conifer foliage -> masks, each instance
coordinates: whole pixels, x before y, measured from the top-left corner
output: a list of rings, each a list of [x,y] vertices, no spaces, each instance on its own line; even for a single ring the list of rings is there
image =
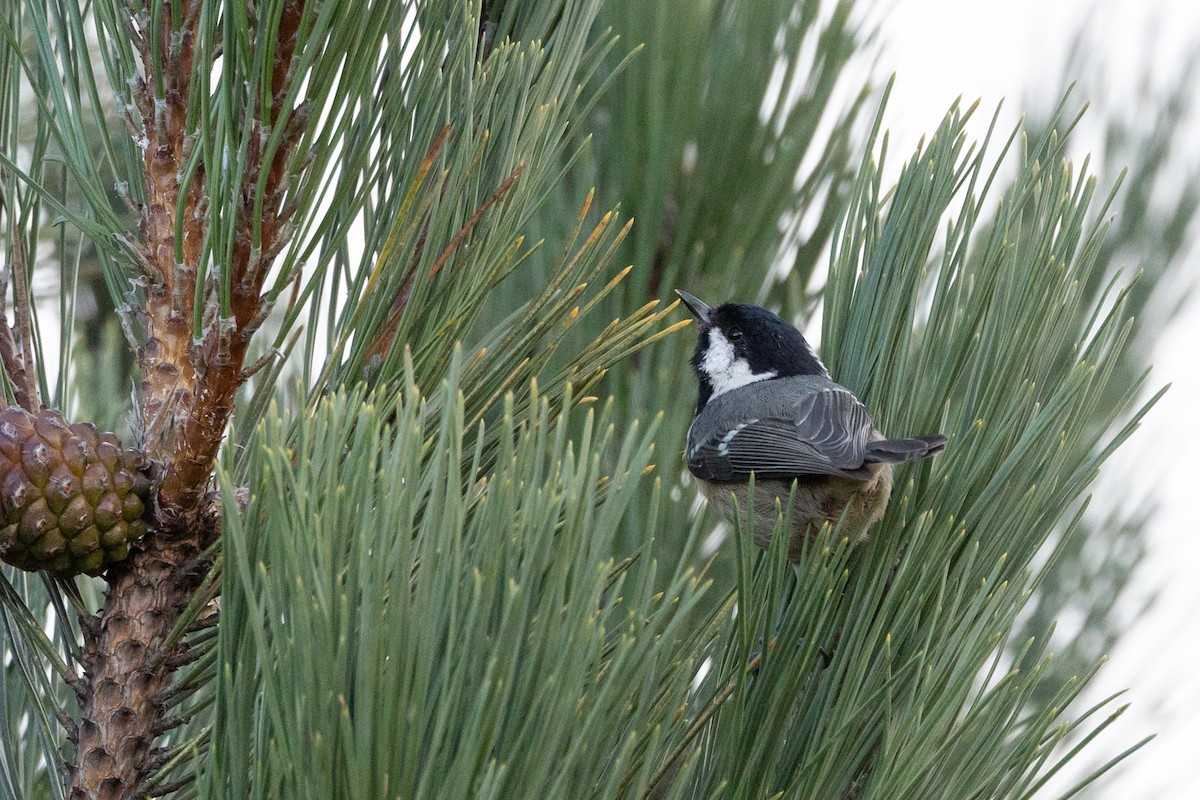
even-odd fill
[[[1111,371],[1129,336],[1124,284],[1085,294],[1104,232],[1105,202],[1086,170],[1063,160],[1072,119],[1032,146],[1015,130],[970,143],[959,105],[906,161],[896,187],[881,185],[888,140],[851,68],[871,38],[850,1],[268,0],[245,4],[198,0],[13,0],[0,10],[0,245],[11,315],[0,334],[7,418],[36,419],[102,405],[126,408],[132,451],[83,426],[102,466],[129,458],[118,521],[128,556],[63,564],[28,559],[0,574],[0,798],[546,798],[1030,798],[1120,710],[1072,706],[1088,675],[1047,687],[1045,640],[1009,641],[1039,577],[1033,557],[1058,527],[1076,527],[1090,480],[1146,409],[1127,414],[1138,386],[1114,393]],[[660,301],[676,283],[776,304],[794,318],[813,309],[818,254],[831,247],[821,338],[831,372],[872,406],[884,430],[944,430],[952,436],[945,457],[898,470],[893,502],[869,543],[854,548],[826,529],[793,574],[781,551],[757,552],[737,526],[710,555],[713,522],[697,509],[679,457],[691,406],[688,320]],[[134,355],[129,381],[81,382],[98,364],[78,349],[90,285],[109,294],[124,340],[108,340]]]

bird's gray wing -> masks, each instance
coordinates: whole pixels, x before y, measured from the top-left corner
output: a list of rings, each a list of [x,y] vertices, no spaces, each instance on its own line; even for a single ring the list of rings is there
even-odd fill
[[[752,472],[760,478],[790,479],[811,476],[838,476],[860,479],[870,477],[864,465],[866,445],[874,435],[873,423],[866,407],[848,390],[828,380],[823,386],[801,385],[794,391],[756,402],[730,403],[713,409],[712,422],[695,427],[689,432],[688,467],[695,476],[706,480],[729,481],[747,480]],[[737,400],[732,392],[716,400]]]

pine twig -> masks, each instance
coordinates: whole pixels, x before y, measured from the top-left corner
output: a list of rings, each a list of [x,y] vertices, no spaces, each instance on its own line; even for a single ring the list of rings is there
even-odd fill
[[[36,379],[36,367],[33,361],[32,336],[32,321],[29,314],[29,296],[23,238],[19,229],[14,226],[11,245],[11,267],[10,271],[14,292],[14,324],[9,326],[6,319],[0,327],[0,359],[9,377],[17,404],[31,412],[37,412],[41,406],[41,400]],[[0,285],[0,317],[3,317],[8,285]],[[20,354],[17,344],[20,340]]]
[[[292,114],[283,142],[273,154],[266,153],[268,136],[253,137],[236,214],[238,229],[232,259],[232,320],[211,320],[198,348],[193,343],[192,312],[198,300],[197,272],[209,219],[198,211],[208,203],[204,164],[189,172],[195,142],[186,129],[189,92],[194,66],[200,0],[188,0],[159,9],[159,30],[147,30],[150,16],[144,7],[126,25],[140,53],[147,80],[130,87],[141,117],[147,197],[142,209],[140,248],[149,274],[144,322],[147,336],[138,354],[143,377],[142,423],[146,452],[157,474],[152,529],[126,560],[108,571],[109,586],[98,622],[84,631],[85,684],[81,689],[81,720],[74,764],[69,765],[72,800],[107,798],[127,800],[144,797],[159,764],[155,740],[180,721],[168,716],[174,672],[197,655],[169,637],[209,572],[212,558],[209,548],[220,522],[206,519],[203,498],[233,406],[233,394],[244,379],[243,364],[251,337],[265,315],[262,286],[269,267],[270,254],[278,253],[290,234],[282,201],[291,177],[286,167],[304,128],[303,113]],[[288,0],[279,19],[269,120],[256,115],[250,123],[261,132],[278,123],[288,94],[304,5],[303,0]],[[256,189],[262,168],[267,170],[259,247],[252,247]],[[160,37],[162,57],[157,61],[150,37]],[[176,228],[176,210],[182,199],[184,211]],[[163,93],[161,100],[153,96],[156,81]]]
[[[457,249],[492,206],[507,193],[525,169],[525,164],[521,163],[508,175],[478,207],[469,220],[457,231],[429,271],[429,278],[435,278]],[[409,298],[416,273],[414,271],[405,282],[392,305],[386,324],[367,350],[367,361],[376,357],[381,357],[389,351],[395,338],[403,312]]]

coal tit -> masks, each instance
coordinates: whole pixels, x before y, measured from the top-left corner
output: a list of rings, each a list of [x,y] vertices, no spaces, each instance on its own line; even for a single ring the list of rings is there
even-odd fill
[[[767,548],[777,519],[776,498],[786,507],[793,482],[796,488],[788,550],[789,561],[798,562],[805,539],[813,536],[823,523],[842,524],[841,530],[854,542],[861,541],[886,508],[892,487],[892,464],[933,456],[944,448],[947,437],[937,434],[889,441],[875,426],[866,408],[850,390],[836,383],[801,333],[778,315],[760,306],[727,303],[714,309],[686,292],[675,290],[698,322],[700,337],[691,362],[700,385],[695,415],[688,432],[686,454],[688,470],[697,478],[702,493],[723,518],[733,521],[733,496],[742,510],[746,508],[750,475],[755,474],[754,543]]]

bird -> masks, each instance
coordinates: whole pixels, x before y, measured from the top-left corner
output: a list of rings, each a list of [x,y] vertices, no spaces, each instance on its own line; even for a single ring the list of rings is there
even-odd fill
[[[828,370],[799,330],[775,313],[758,305],[727,303],[713,308],[686,291],[675,290],[698,324],[698,339],[691,363],[700,387],[695,412],[687,434],[686,464],[712,509],[733,523],[737,508],[746,509],[749,479],[754,475],[753,542],[762,549],[769,547],[778,516],[777,499],[785,509],[795,485],[787,558],[794,564],[801,560],[804,546],[825,524],[841,525],[840,531],[853,545],[861,542],[884,513],[891,495],[893,465],[932,456],[942,451],[948,439],[942,433],[890,440],[879,431],[865,405],[847,388],[832,380]]]

